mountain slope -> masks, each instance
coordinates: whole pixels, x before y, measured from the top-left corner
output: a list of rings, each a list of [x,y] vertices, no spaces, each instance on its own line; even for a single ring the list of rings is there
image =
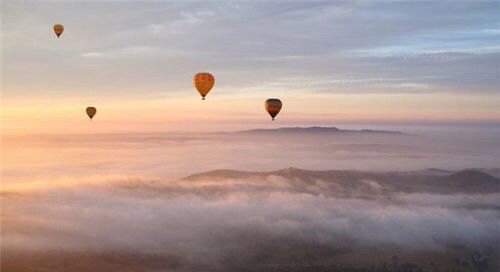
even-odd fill
[[[338,170],[316,171],[293,168],[289,168],[267,172],[253,172],[230,170],[218,170],[192,175],[181,180],[194,182],[208,180],[214,181],[235,180],[241,180],[250,179],[260,181],[262,185],[266,185],[266,180],[272,177],[279,177],[288,180],[289,184],[297,188],[322,185],[325,193],[337,193],[341,191],[348,194],[355,193],[368,193],[373,191],[384,192],[427,193],[449,194],[452,193],[495,193],[500,192],[500,179],[476,170],[466,170],[444,174],[441,172],[434,174],[428,171],[414,172],[371,172]]]

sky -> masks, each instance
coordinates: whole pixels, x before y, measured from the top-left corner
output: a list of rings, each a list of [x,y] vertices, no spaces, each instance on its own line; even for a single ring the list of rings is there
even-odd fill
[[[277,119],[278,125],[331,125],[360,122],[372,123],[455,122],[499,124],[500,117],[500,2],[454,1],[325,1],[63,1],[2,1],[2,131],[35,132],[97,132],[179,130],[230,130],[236,128],[275,126],[264,111],[263,102],[270,97],[280,98],[284,104],[283,110]],[[214,74],[217,84],[203,103],[192,85],[192,75],[205,71]],[[98,108],[95,122],[88,123],[83,109],[91,105]],[[59,40],[55,37],[51,26],[56,23],[64,24],[66,30]]]
[[[298,176],[287,178],[277,175],[221,180],[206,175],[199,183],[178,180],[189,175],[220,169],[252,171],[274,171],[279,169],[338,170],[369,171],[418,176],[447,169],[468,180],[477,178],[477,172],[457,172],[464,169],[478,169],[480,177],[496,181],[486,173],[500,177],[500,1],[132,1],[38,1],[2,0],[0,6],[1,27],[0,198],[2,269],[8,261],[20,266],[51,267],[52,259],[44,257],[39,265],[33,249],[53,255],[61,269],[86,262],[56,250],[73,250],[92,254],[122,252],[133,254],[115,263],[129,266],[135,261],[145,268],[158,262],[148,261],[146,253],[180,261],[184,272],[226,265],[228,260],[241,265],[227,271],[248,270],[246,264],[262,263],[261,252],[270,256],[267,263],[294,263],[297,256],[325,258],[343,251],[354,242],[364,250],[375,245],[393,244],[397,255],[406,250],[441,250],[448,245],[465,245],[465,249],[493,248],[498,253],[500,219],[498,190],[486,194],[423,192],[386,192],[381,179],[357,179],[367,191],[354,191],[352,198],[327,194],[350,189],[336,186],[337,176],[310,183]],[[205,133],[210,131],[321,125],[361,129],[383,129],[392,125],[414,125],[413,129],[388,128],[403,133],[353,132],[269,134],[249,133]],[[194,88],[191,79],[196,72],[211,72],[217,80],[204,102]],[[266,98],[281,98],[284,107],[273,123],[263,108]],[[90,122],[84,111],[87,106],[95,106],[98,114]],[[66,28],[59,40],[51,28],[58,22]],[[439,261],[457,260],[433,254]],[[356,264],[365,258],[353,255]],[[29,256],[15,255],[24,250]]]

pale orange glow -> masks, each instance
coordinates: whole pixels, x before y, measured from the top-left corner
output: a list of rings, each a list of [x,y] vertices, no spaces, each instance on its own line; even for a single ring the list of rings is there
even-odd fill
[[[0,193],[14,193],[21,192],[25,193],[36,192],[40,190],[49,190],[53,188],[72,188],[84,185],[91,186],[110,186],[118,182],[123,183],[123,180],[133,180],[135,181],[144,179],[144,176],[136,177],[129,175],[108,175],[104,176],[96,175],[91,176],[79,177],[60,177],[56,178],[52,177],[48,177],[44,179],[33,179],[28,182],[21,180],[9,179],[9,182],[4,182],[0,188]]]
[[[0,73],[0,271],[50,271],[279,271],[340,270],[365,271],[436,270],[493,272],[500,264],[494,257],[499,255],[500,157],[500,26],[496,1],[325,1],[60,1],[5,1],[1,3]]]
[[[211,130],[223,128],[227,124],[253,124],[258,125],[267,124],[268,119],[262,105],[264,99],[258,95],[247,95],[241,98],[220,94],[205,101],[200,101],[198,96],[193,93],[189,96],[118,100],[114,99],[101,99],[97,102],[86,99],[59,99],[33,98],[4,100],[2,111],[3,130],[8,132],[81,133],[169,131],[176,130]],[[463,120],[496,121],[500,120],[500,111],[497,106],[500,102],[500,95],[485,96],[429,93],[423,94],[311,94],[300,93],[282,96],[283,110],[279,117],[281,124],[297,124],[304,121],[304,125],[314,125],[314,122],[357,120]],[[89,121],[84,111],[88,105],[97,106],[98,112],[93,121]]]

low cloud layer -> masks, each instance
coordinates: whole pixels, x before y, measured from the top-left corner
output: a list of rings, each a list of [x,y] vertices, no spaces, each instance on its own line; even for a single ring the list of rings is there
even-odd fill
[[[2,210],[2,246],[5,251],[43,251],[58,250],[80,252],[127,252],[131,254],[150,254],[167,257],[176,256],[176,263],[185,270],[200,266],[205,268],[228,267],[226,261],[231,259],[241,267],[257,265],[262,262],[292,262],[291,256],[303,256],[293,262],[305,261],[327,263],[336,262],[341,255],[376,248],[398,248],[402,251],[415,252],[446,252],[451,246],[459,246],[472,251],[493,247],[498,252],[497,243],[500,239],[499,193],[487,194],[435,194],[379,193],[372,191],[371,195],[361,192],[350,198],[327,196],[327,190],[338,190],[343,188],[323,187],[324,193],[316,193],[314,188],[308,193],[298,191],[291,185],[302,181],[273,176],[267,178],[215,179],[185,180],[176,182],[156,181],[114,181],[105,185],[81,185],[77,187],[41,190],[25,194],[4,194]],[[374,180],[362,181],[375,190],[384,188]],[[178,188],[180,192],[172,193],[172,188]],[[209,190],[215,185],[219,190]]]
[[[58,271],[137,271],[155,271],[166,269],[181,271],[308,271],[337,271],[339,265],[383,268],[383,263],[396,256],[405,262],[418,264],[426,271],[435,271],[430,262],[457,269],[463,265],[474,267],[471,258],[478,254],[488,260],[490,272],[499,266],[494,260],[500,238],[500,197],[498,161],[498,138],[495,133],[474,130],[434,134],[430,129],[424,134],[415,131],[405,134],[365,133],[265,135],[257,133],[61,135],[8,136],[4,138],[1,197],[2,271],[32,271],[36,268]],[[196,173],[222,168],[244,170],[249,172],[223,170],[188,176]],[[350,171],[316,171],[319,169],[354,169]],[[435,169],[415,171],[431,167],[452,169],[450,171]],[[314,170],[308,172],[291,166]],[[455,172],[467,168],[481,169]]]
[[[5,184],[14,183],[18,184],[29,182],[74,184],[79,182],[73,178],[93,178],[97,181],[101,179],[93,176],[124,176],[132,179],[136,176],[152,178],[176,179],[195,173],[220,169],[233,169],[253,171],[273,170],[282,168],[293,167],[316,170],[331,169],[341,169],[393,171],[419,170],[429,168],[436,168],[456,170],[468,168],[498,168],[500,149],[500,135],[497,129],[467,128],[458,127],[445,130],[433,128],[414,128],[408,131],[403,127],[393,127],[385,129],[406,131],[408,135],[398,135],[370,133],[352,134],[260,135],[185,133],[115,134],[75,135],[68,134],[60,135],[3,136],[3,180]]]

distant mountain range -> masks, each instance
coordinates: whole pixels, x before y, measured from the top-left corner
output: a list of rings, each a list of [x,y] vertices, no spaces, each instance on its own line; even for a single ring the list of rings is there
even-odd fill
[[[336,133],[334,134],[343,133],[366,133],[389,134],[405,135],[407,134],[397,131],[375,130],[368,129],[354,130],[348,130],[340,129],[336,127],[325,127],[316,126],[312,127],[284,127],[273,129],[257,129],[247,130],[235,132],[241,134],[274,134],[278,133],[297,134],[301,133],[306,134],[325,134]]]

